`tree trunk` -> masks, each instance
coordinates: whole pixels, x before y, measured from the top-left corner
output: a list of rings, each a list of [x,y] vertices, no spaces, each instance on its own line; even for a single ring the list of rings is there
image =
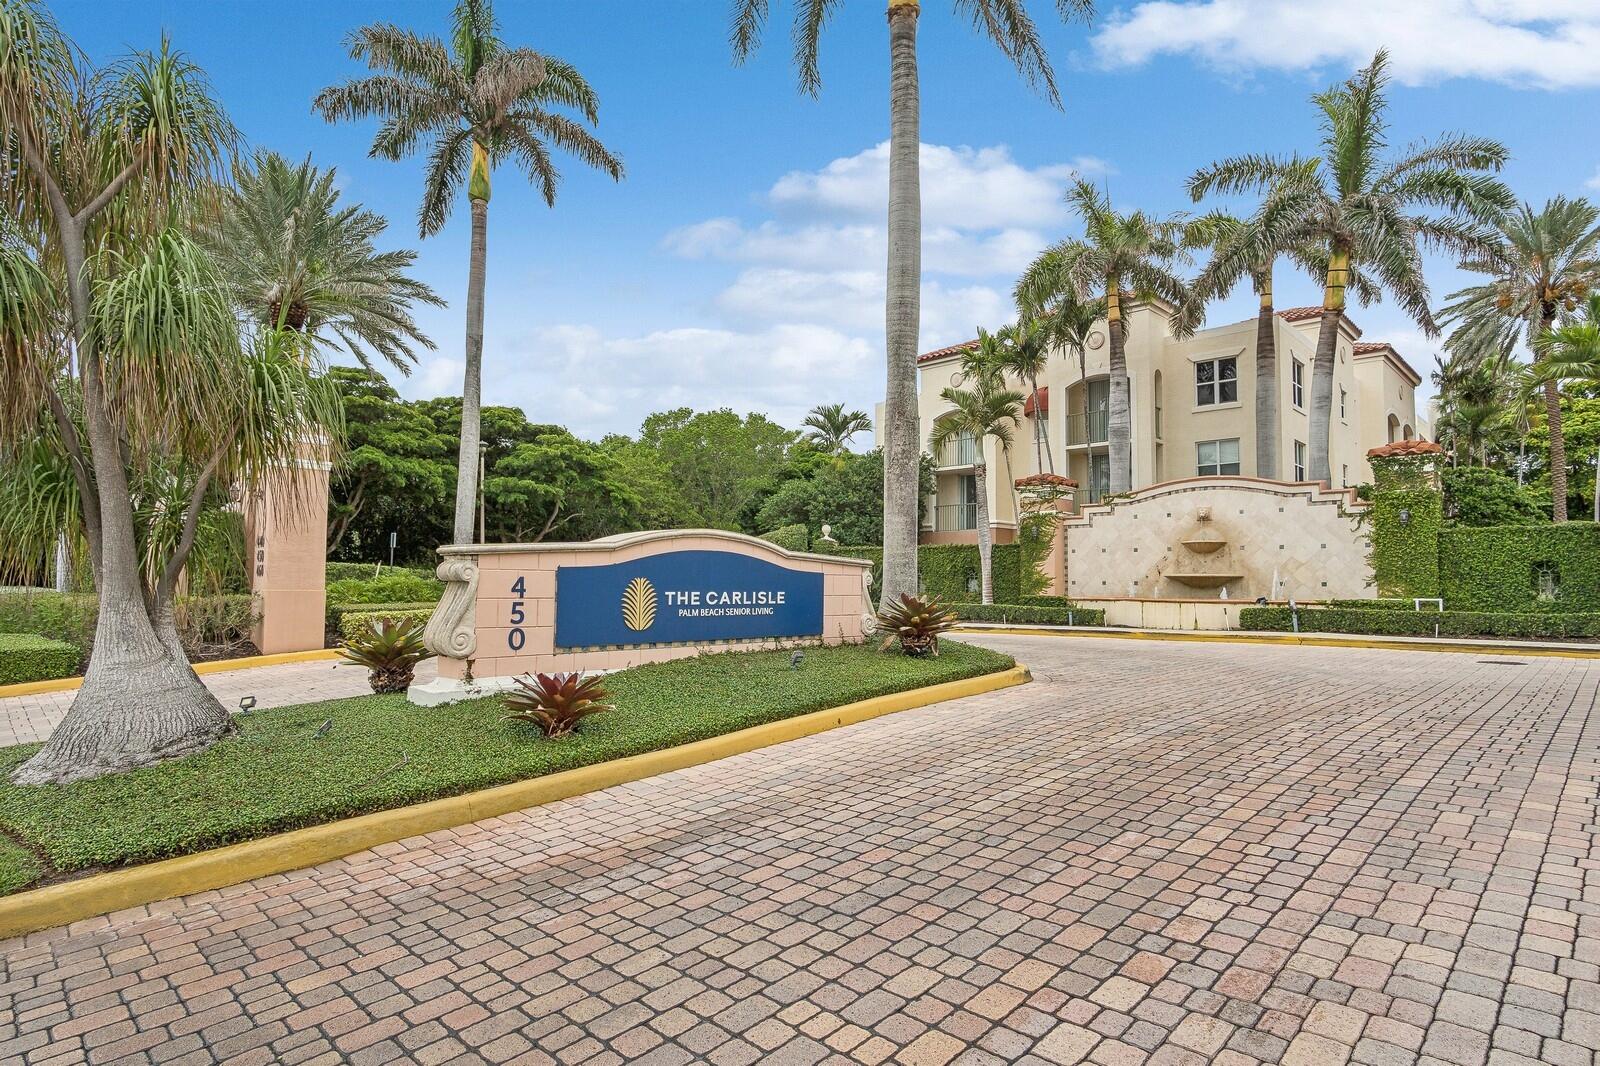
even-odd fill
[[[1278,446],[1281,435],[1278,405],[1279,387],[1276,370],[1275,325],[1271,277],[1270,270],[1260,284],[1260,306],[1256,341],[1255,428],[1256,475],[1270,480],[1279,478]]]
[[[1126,365],[1124,323],[1120,312],[1120,293],[1117,284],[1110,283],[1106,294],[1109,343],[1108,422],[1109,492],[1114,495],[1131,491],[1131,429],[1130,386]]]
[[[473,542],[477,498],[480,438],[481,382],[484,327],[484,293],[486,262],[486,240],[487,200],[474,197],[471,201],[471,234],[463,399],[453,534],[454,543],[464,544]]]
[[[83,392],[84,418],[101,524],[101,562],[98,578],[99,607],[93,651],[84,681],[68,712],[36,754],[11,774],[16,784],[61,783],[126,770],[204,749],[233,727],[228,714],[190,668],[167,618],[171,638],[164,639],[147,609],[136,542],[131,498],[118,432],[108,410],[94,339],[88,327],[90,306],[81,228],[71,222],[61,224],[63,251]]]
[[[1542,385],[1550,445],[1550,463],[1553,521],[1560,524],[1568,521],[1568,502],[1567,498],[1568,476],[1559,385],[1555,380],[1548,380]],[[1547,305],[1541,308],[1540,336],[1554,327],[1555,311],[1553,306]]]
[[[979,462],[974,466],[974,475],[977,497],[977,533],[980,561],[980,601],[985,604],[993,604],[992,571],[992,537],[987,500],[987,472],[982,453],[984,441],[981,437],[977,442]]]
[[[1325,281],[1325,295],[1313,365],[1309,419],[1309,478],[1313,481],[1331,485],[1330,431],[1336,351],[1345,300],[1344,292],[1349,266],[1349,254],[1336,248],[1331,255]]]
[[[1043,420],[1043,434],[1038,434],[1039,426],[1035,426],[1036,441],[1042,444],[1045,461],[1051,474],[1055,473],[1052,448],[1049,439],[1049,429],[1047,413],[1044,409],[1044,402],[1041,401],[1036,376],[1031,381],[1034,397],[1035,420]]]
[[[888,12],[891,58],[890,101],[891,119],[886,306],[887,381],[885,407],[883,572],[880,603],[889,604],[918,591],[917,548],[920,504],[919,469],[921,441],[916,389],[916,368],[920,307],[920,253],[919,100],[916,41],[919,8],[916,0],[891,0]]]

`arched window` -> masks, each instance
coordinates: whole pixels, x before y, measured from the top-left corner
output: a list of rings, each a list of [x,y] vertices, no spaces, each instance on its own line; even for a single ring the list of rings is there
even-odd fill
[[[1403,439],[1408,441],[1414,439],[1414,428],[1408,424],[1403,427]]]
[[[1392,443],[1399,439],[1399,421],[1396,415],[1390,414],[1387,420],[1387,442]]]

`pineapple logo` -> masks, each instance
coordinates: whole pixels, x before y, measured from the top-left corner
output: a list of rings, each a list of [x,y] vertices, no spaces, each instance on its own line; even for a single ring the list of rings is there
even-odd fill
[[[651,583],[643,576],[634,578],[627,586],[621,602],[623,621],[631,631],[642,631],[648,629],[653,623],[657,609],[657,594]]]

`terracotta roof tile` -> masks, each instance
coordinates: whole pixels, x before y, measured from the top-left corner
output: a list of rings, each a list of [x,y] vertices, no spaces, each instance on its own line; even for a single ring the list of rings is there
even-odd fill
[[[917,359],[917,363],[921,364],[960,353],[975,348],[978,343],[977,338],[969,341],[936,349],[920,354]]]
[[[1035,486],[1066,487],[1077,487],[1077,481],[1062,475],[1047,473],[1038,473],[1015,479],[1015,487],[1022,488]]]
[[[1037,407],[1047,415],[1049,407],[1049,389],[1047,385],[1038,389],[1037,394]],[[1033,417],[1035,413],[1035,395],[1030,393],[1024,403],[1023,411],[1026,416]]]
[[[1419,439],[1395,441],[1369,450],[1367,454],[1368,458],[1385,458],[1412,455],[1420,455],[1443,454],[1444,449],[1436,443]]]
[[[1323,308],[1316,306],[1301,306],[1283,309],[1277,312],[1278,316],[1290,322],[1303,321],[1318,318],[1322,315]]]

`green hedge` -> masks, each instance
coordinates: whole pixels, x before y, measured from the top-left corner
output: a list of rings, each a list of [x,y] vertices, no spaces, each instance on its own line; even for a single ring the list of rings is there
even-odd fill
[[[392,566],[377,563],[339,562],[327,562],[326,567],[326,581],[331,582],[346,580],[366,581],[378,576],[397,574],[404,574],[431,580],[436,576],[433,568],[423,567]]]
[[[760,538],[790,551],[804,552],[809,549],[809,534],[806,526],[802,524],[794,524],[782,527],[762,535]]]
[[[1371,599],[1334,599],[1326,601],[1326,607],[1360,610],[1382,610],[1415,611],[1415,604],[1413,600],[1401,598],[1375,598]]]
[[[437,605],[437,601],[416,601],[381,604],[363,603],[330,604],[327,608],[329,630],[335,633],[342,634],[346,633],[344,618],[348,615],[379,615],[391,617],[409,614],[416,612],[425,612],[430,615]]]
[[[948,602],[973,598],[981,571],[977,546],[964,544],[920,545],[918,552],[919,579],[923,593]],[[991,576],[993,597],[997,603],[1018,603],[1022,600],[1020,573],[1021,547],[1014,543],[993,546],[991,558]],[[830,548],[828,554],[870,560],[873,564],[872,594],[875,600],[881,592],[882,550],[877,545]]]
[[[1298,612],[1301,632],[1426,636],[1445,636],[1476,636],[1538,638],[1551,639],[1600,636],[1600,612],[1562,614],[1529,612],[1413,611],[1409,613],[1390,609],[1364,610],[1333,608],[1303,608]],[[1246,607],[1239,612],[1240,627],[1245,630],[1286,632],[1293,629],[1289,607]]]
[[[98,612],[98,599],[94,594],[60,593],[45,589],[0,590],[0,633],[24,633],[40,635],[72,644],[86,652],[92,647]],[[179,599],[175,606],[177,628],[185,647],[191,652],[237,645],[247,640],[253,619],[253,600],[247,593],[214,596],[193,596]]]
[[[0,633],[0,684],[13,684],[54,679],[73,676],[78,672],[81,656],[79,648],[65,642],[33,634]]]
[[[954,603],[950,605],[962,620],[984,622],[1022,624],[1101,626],[1105,625],[1105,611],[1101,609],[1072,606],[1035,606],[1011,604]]]
[[[1440,594],[1440,532],[1443,524],[1441,495],[1431,488],[1381,489],[1375,493],[1371,506],[1371,561],[1374,578],[1380,597],[1434,597]]]
[[[432,605],[417,607],[399,605],[395,607],[385,607],[374,610],[346,610],[341,613],[338,626],[340,635],[346,642],[362,629],[373,627],[382,620],[398,621],[413,620],[426,624],[435,609]]]
[[[1459,527],[1442,530],[1439,540],[1440,580],[1443,597],[1451,610],[1542,612],[1578,612],[1600,610],[1600,528],[1591,522],[1571,522],[1560,525],[1525,525],[1469,528]],[[1539,570],[1546,566],[1556,575],[1557,593],[1553,600],[1539,600]]]
[[[328,604],[411,604],[437,602],[442,596],[444,583],[434,578],[423,577],[414,573],[390,571],[378,577],[364,580],[342,579],[328,583],[326,592]]]

